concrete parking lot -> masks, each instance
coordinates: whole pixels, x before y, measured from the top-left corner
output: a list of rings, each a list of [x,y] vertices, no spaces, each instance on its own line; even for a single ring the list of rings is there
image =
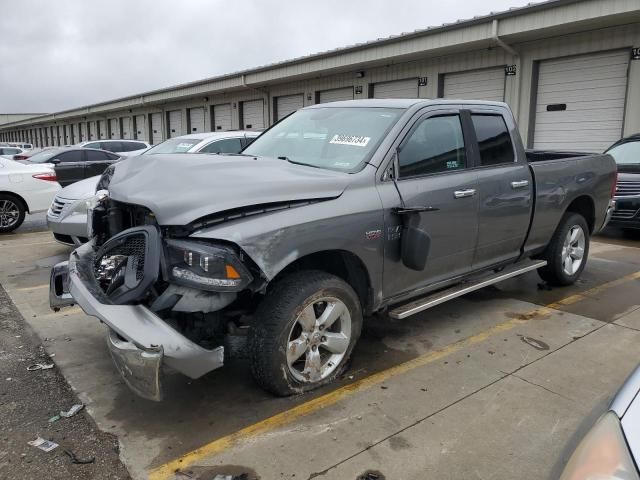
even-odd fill
[[[238,360],[196,381],[168,374],[165,402],[154,403],[138,398],[127,389],[112,366],[104,338],[104,327],[75,307],[54,314],[48,307],[48,268],[68,255],[69,249],[55,242],[37,221],[0,239],[0,283],[43,345],[102,431],[115,435],[120,443],[120,456],[133,478],[163,479],[184,478],[214,479],[219,473],[265,479],[355,479],[369,471],[388,479],[471,479],[556,478],[578,439],[601,413],[622,382],[639,361],[640,318],[640,240],[609,232],[594,239],[588,265],[580,282],[571,288],[546,289],[534,273],[476,292],[400,322],[383,317],[369,318],[349,370],[339,383],[314,394],[290,398],[275,398],[255,386],[245,363]]]

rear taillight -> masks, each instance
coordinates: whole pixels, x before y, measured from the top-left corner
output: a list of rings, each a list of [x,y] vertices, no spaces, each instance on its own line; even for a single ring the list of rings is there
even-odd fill
[[[13,158],[13,160],[27,160],[29,157],[25,155],[14,155]]]
[[[57,178],[56,174],[52,172],[53,173],[45,173],[33,175],[33,178],[40,179],[38,180],[57,182]]]

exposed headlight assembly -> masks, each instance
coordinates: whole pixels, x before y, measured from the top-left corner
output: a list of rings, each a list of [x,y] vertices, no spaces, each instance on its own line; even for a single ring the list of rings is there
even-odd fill
[[[198,289],[212,291],[241,291],[252,281],[252,276],[240,260],[233,249],[222,245],[213,245],[203,242],[175,240],[166,240],[166,271],[170,280],[174,283]]]
[[[571,457],[559,480],[638,480],[639,478],[634,462],[630,454],[619,420],[613,412],[609,412],[601,417],[592,429],[581,442]]]

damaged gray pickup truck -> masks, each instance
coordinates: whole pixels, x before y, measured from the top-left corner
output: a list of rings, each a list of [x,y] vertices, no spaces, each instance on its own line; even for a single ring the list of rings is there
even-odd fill
[[[153,401],[162,399],[161,373],[166,367],[195,379],[222,366],[225,358],[242,351],[249,359],[253,376],[263,388],[280,396],[308,391],[333,381],[344,371],[367,315],[386,311],[391,318],[401,319],[468,292],[535,269],[546,281],[561,285],[573,284],[586,266],[590,236],[605,225],[611,213],[616,167],[611,156],[525,151],[509,108],[504,103],[413,99],[338,102],[304,108],[271,127],[239,155],[156,155],[144,161],[128,159],[108,168],[100,180],[90,216],[91,240],[52,270],[50,298],[53,309],[74,303],[109,326],[108,344],[115,364],[132,391]]]

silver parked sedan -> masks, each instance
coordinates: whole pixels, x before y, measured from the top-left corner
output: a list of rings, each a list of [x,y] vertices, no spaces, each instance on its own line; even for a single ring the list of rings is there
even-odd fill
[[[94,195],[100,176],[95,176],[74,183],[60,190],[54,199],[47,213],[47,225],[57,241],[64,244],[78,246],[87,241],[87,208],[86,201]]]
[[[640,457],[640,365],[631,375],[617,394],[612,403],[608,412],[603,415],[580,443],[567,464],[560,480],[640,480],[640,473],[637,467]]]

